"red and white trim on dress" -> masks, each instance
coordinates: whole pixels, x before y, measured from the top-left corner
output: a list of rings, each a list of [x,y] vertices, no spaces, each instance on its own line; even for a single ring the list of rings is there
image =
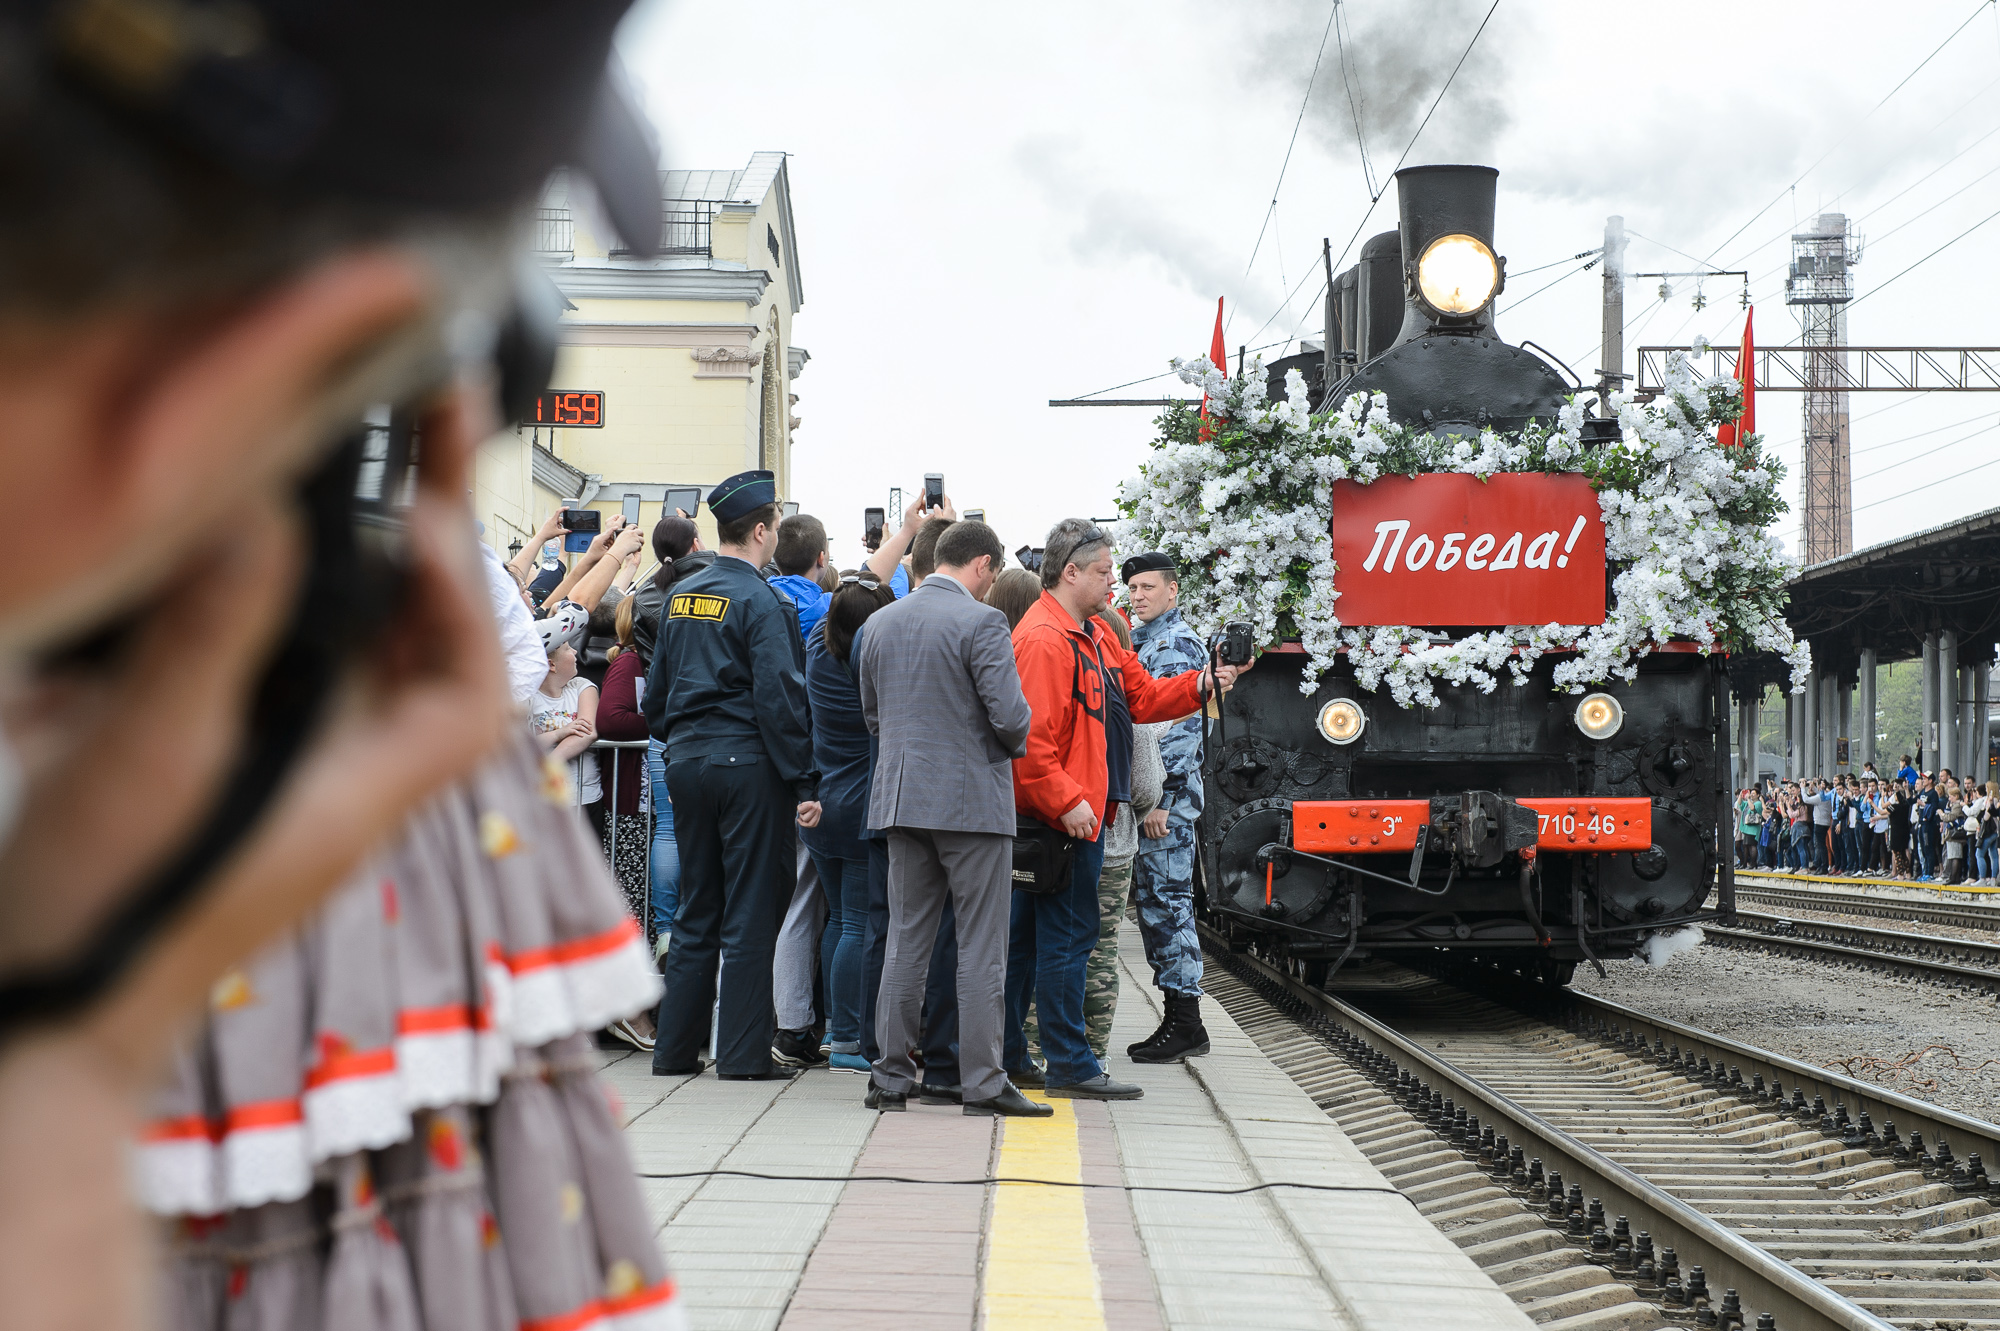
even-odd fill
[[[627,915],[611,928],[594,935],[558,944],[554,950],[566,980],[577,1031],[592,1031],[659,1003],[662,990],[661,976],[655,968],[637,922]]]
[[[359,1051],[348,1048],[338,1036],[322,1033],[320,1059],[306,1074],[302,1105],[312,1160],[316,1162],[366,1149],[378,1149],[408,1137],[410,1129],[409,1111],[405,1104],[394,1045]]]
[[[199,1114],[152,1121],[143,1126],[131,1161],[135,1195],[148,1210],[161,1215],[213,1215],[223,1210],[215,1125]]]
[[[276,1201],[293,1201],[305,1196],[312,1186],[312,1166],[307,1147],[307,1130],[300,1101],[294,1097],[242,1104],[227,1110],[220,1126],[219,1139],[223,1205],[232,1208],[248,1208]]]
[[[608,1298],[603,1303],[615,1331],[687,1331],[689,1326],[684,1306],[679,1302],[677,1286],[670,1277],[627,1296]]]
[[[519,1331],[686,1331],[689,1325],[674,1281],[669,1277],[656,1284],[626,1295],[595,1300],[570,1312],[521,1322]]]

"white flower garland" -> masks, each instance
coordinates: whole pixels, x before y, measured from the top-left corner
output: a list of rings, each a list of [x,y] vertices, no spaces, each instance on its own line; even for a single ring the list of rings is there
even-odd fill
[[[1355,396],[1313,418],[1302,376],[1288,371],[1284,402],[1268,401],[1261,361],[1230,379],[1206,358],[1172,362],[1181,379],[1207,394],[1210,420],[1205,426],[1183,407],[1164,415],[1154,453],[1121,489],[1120,554],[1160,549],[1177,560],[1183,612],[1198,631],[1210,635],[1228,621],[1247,620],[1261,643],[1296,635],[1309,660],[1299,688],[1308,694],[1344,650],[1365,690],[1387,689],[1400,707],[1435,706],[1437,679],[1493,691],[1504,671],[1520,686],[1546,651],[1575,652],[1554,669],[1556,686],[1574,694],[1613,678],[1634,679],[1639,658],[1671,640],[1693,641],[1703,650],[1769,650],[1788,659],[1794,692],[1802,690],[1811,665],[1808,645],[1795,640],[1782,616],[1791,564],[1765,530],[1784,509],[1776,488],[1782,470],[1762,456],[1759,438],[1726,448],[1715,439],[1715,426],[1738,415],[1739,384],[1724,377],[1697,380],[1683,355],[1670,356],[1666,390],[1650,404],[1614,394],[1623,440],[1588,449],[1581,443],[1583,409],[1571,400],[1552,428],[1448,440],[1391,423],[1384,395]],[[1414,627],[1347,628],[1338,620],[1329,517],[1334,481],[1370,483],[1386,474],[1582,471],[1597,488],[1613,578],[1613,603],[1602,625],[1510,626],[1449,641]]]

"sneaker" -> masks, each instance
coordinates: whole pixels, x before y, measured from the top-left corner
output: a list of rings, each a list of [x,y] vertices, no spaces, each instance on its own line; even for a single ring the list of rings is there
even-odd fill
[[[651,1052],[656,1042],[638,1033],[629,1019],[621,1019],[612,1023],[605,1029],[608,1034],[640,1051]]]
[[[772,1046],[772,1056],[775,1062],[785,1067],[802,1068],[817,1066],[825,1061],[819,1050],[817,1037],[809,1030],[789,1030],[779,1029],[776,1034]]]
[[[867,1074],[872,1070],[872,1066],[868,1060],[856,1053],[837,1052],[829,1054],[829,1070],[836,1073]]]
[[[1140,1086],[1116,1082],[1108,1074],[1102,1073],[1096,1077],[1084,1082],[1066,1086],[1047,1088],[1046,1094],[1052,1097],[1096,1099],[1101,1100],[1131,1100],[1144,1097],[1144,1090]]]

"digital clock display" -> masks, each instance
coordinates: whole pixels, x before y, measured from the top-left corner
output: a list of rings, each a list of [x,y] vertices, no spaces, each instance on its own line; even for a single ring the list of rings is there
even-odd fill
[[[604,425],[604,394],[600,391],[576,390],[550,390],[538,394],[533,400],[521,423],[530,426],[551,426],[571,428],[598,428]]]

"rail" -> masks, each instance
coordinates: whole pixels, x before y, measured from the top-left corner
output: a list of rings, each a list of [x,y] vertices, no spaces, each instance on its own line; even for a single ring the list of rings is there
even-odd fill
[[[1563,1183],[1582,1186],[1585,1195],[1603,1198],[1605,1213],[1626,1216],[1633,1230],[1649,1232],[1656,1247],[1674,1247],[1684,1264],[1702,1265],[1712,1288],[1735,1289],[1743,1300],[1747,1320],[1760,1311],[1772,1312],[1781,1331],[1886,1331],[1891,1325],[1856,1305],[1492,1087],[1366,1013],[1319,990],[1312,989],[1256,957],[1245,954],[1230,958],[1387,1056],[1400,1072],[1447,1087],[1460,1106],[1479,1109],[1479,1118],[1562,1176]]]

